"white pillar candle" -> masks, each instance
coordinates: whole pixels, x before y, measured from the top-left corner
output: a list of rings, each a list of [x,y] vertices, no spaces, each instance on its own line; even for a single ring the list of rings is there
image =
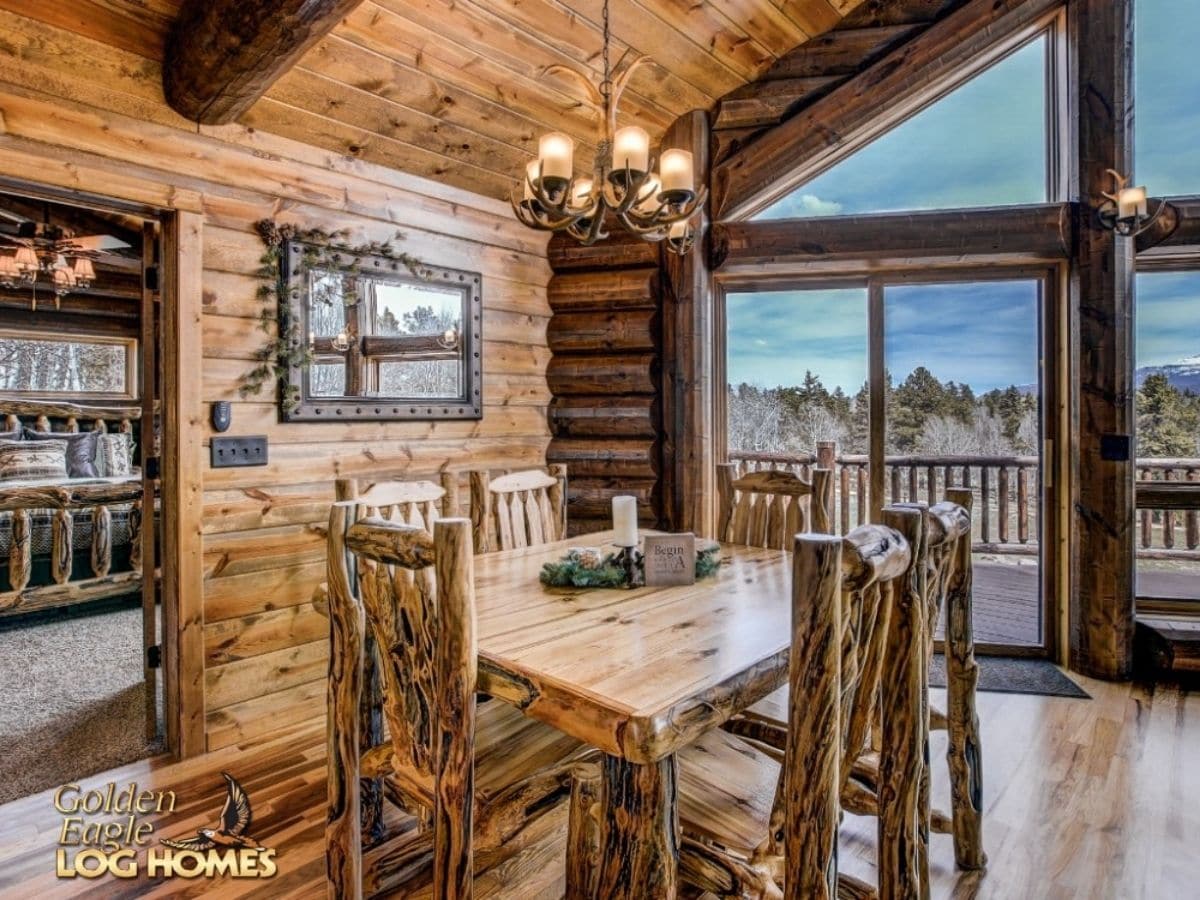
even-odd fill
[[[643,173],[649,171],[649,136],[645,130],[637,126],[627,126],[618,130],[614,136],[613,147],[613,171],[623,171],[627,168],[634,173]]]
[[[573,173],[573,158],[574,140],[564,133],[551,132],[541,137],[539,144],[539,159],[541,163],[542,178],[553,178],[570,179]]]
[[[1133,218],[1147,215],[1147,192],[1145,187],[1123,188],[1118,195],[1118,218]]]
[[[670,149],[662,153],[660,164],[660,170],[663,191],[685,190],[692,191],[694,186],[693,163],[693,157],[691,152],[679,149]]]
[[[637,515],[637,502],[634,496],[614,496],[612,502],[614,535],[614,542],[617,546],[626,547],[635,547],[638,542]]]

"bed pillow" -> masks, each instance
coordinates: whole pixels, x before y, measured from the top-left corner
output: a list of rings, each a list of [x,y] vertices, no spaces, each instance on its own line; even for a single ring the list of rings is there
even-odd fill
[[[92,431],[74,433],[60,432],[41,432],[25,427],[24,432],[24,440],[32,442],[58,442],[64,444],[68,478],[95,478],[99,475],[94,462],[99,433]]]
[[[63,441],[0,441],[0,481],[41,480],[65,479],[67,475],[66,455],[67,451],[67,443]]]
[[[101,477],[120,477],[132,475],[132,436],[125,433],[101,434],[97,440],[96,467]]]

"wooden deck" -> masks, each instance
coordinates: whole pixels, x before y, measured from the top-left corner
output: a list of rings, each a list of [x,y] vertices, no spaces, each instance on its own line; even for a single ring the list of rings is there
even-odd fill
[[[934,835],[931,851],[932,899],[1042,897],[1064,900],[1172,900],[1195,896],[1194,845],[1200,830],[1200,773],[1192,753],[1200,740],[1200,696],[1175,687],[1112,684],[1077,678],[1093,700],[983,693],[979,699],[985,763],[985,843],[990,865],[984,873],[956,872],[949,837]],[[176,812],[156,818],[152,843],[211,825],[225,795],[219,773],[227,770],[242,782],[254,806],[253,836],[276,851],[278,874],[272,879],[163,880],[55,879],[55,850],[63,817],[54,810],[50,791],[0,807],[0,898],[9,898],[210,896],[216,898],[324,898],[324,728],[318,720],[258,746],[229,748],[179,764],[145,762],[84,780],[84,789],[136,781],[140,788],[176,790]],[[561,897],[565,813],[561,807],[531,826],[510,858],[477,877],[476,897],[514,900],[556,900]],[[847,815],[842,831],[843,868],[870,879],[876,822]],[[936,734],[934,747],[934,804],[947,809],[944,735]],[[428,897],[426,889],[415,887],[393,896]],[[934,703],[942,704],[944,692],[933,691]]]
[[[998,561],[993,557],[987,560],[977,559],[974,568],[974,630],[977,643],[1027,645],[1040,643],[1038,568],[1028,556]],[[1138,596],[1168,599],[1200,599],[1200,562],[1172,570],[1157,569],[1146,566],[1140,569],[1137,580]]]

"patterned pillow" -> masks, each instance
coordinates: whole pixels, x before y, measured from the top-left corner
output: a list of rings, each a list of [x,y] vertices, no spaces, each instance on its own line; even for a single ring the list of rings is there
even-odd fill
[[[97,478],[98,474],[94,462],[99,434],[93,431],[73,433],[61,432],[40,432],[26,427],[24,437],[26,441],[47,442],[54,441],[65,445],[68,475],[72,478]]]
[[[132,473],[132,436],[125,433],[100,434],[97,442],[96,465],[101,477],[114,477],[127,476]]]
[[[11,481],[41,479],[65,479],[67,475],[66,457],[67,443],[63,441],[0,441],[0,481]]]

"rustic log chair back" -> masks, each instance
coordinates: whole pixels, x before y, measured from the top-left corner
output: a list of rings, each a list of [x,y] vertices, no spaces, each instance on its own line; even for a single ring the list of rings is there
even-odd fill
[[[472,870],[473,755],[476,669],[474,586],[470,522],[461,518],[435,521],[432,535],[423,528],[377,519],[352,520],[353,504],[339,503],[330,512],[328,583],[331,638],[329,733],[336,760],[355,758],[360,773],[370,776],[380,766],[374,757],[389,757],[391,782],[403,797],[405,807],[418,813],[433,834],[435,897],[468,896]],[[362,845],[358,781],[337,764],[330,766],[330,822],[326,845],[330,885],[344,885],[342,896],[361,896],[362,878]],[[383,649],[384,712],[390,732],[390,745],[360,753],[359,726],[364,628],[362,616],[377,645]],[[356,558],[361,604],[352,590],[350,572],[345,563],[347,551]]]
[[[491,853],[568,794],[572,761],[581,748],[573,739],[522,715],[515,706],[494,701],[477,710],[477,648],[472,526],[468,518],[435,518],[431,530],[381,518],[356,519],[357,501],[335,502],[330,513],[327,558],[331,647],[328,687],[328,777],[327,870],[330,898],[352,898],[395,890],[431,859],[434,897],[470,898],[472,890],[474,852]],[[401,843],[394,846],[377,810],[365,808],[378,785],[389,800],[419,821],[415,839],[408,826],[400,826]],[[373,695],[366,681],[372,669],[366,663],[369,642],[378,648],[380,692]],[[388,737],[370,724],[377,715],[386,720]]]
[[[761,470],[738,476],[736,466],[731,464],[718,465],[717,482],[719,505],[717,527],[718,539],[732,543],[774,549],[790,549],[792,536],[805,531],[832,533],[833,474],[829,469],[814,468],[811,483],[791,472],[780,470]]]
[[[877,896],[873,887],[837,873],[837,832],[843,806],[871,806],[880,815],[879,897],[916,900],[925,881],[919,857],[921,785],[925,754],[923,739],[926,613],[926,569],[923,514],[917,510],[889,506],[882,525],[862,525],[844,537],[807,533],[793,538],[792,643],[788,681],[790,698],[786,723],[751,717],[734,721],[733,733],[709,732],[679,755],[682,834],[680,872],[694,887],[724,897],[774,897],[782,883],[784,898],[803,900],[841,896]],[[858,781],[879,692],[882,699],[884,740],[871,788]],[[577,796],[587,793],[589,782],[581,775],[575,785]],[[582,842],[572,833],[569,849]]]
[[[930,728],[948,731],[947,763],[949,767],[952,807],[950,817],[934,810],[931,817],[931,831],[952,833],[957,867],[968,870],[985,868],[986,860],[982,839],[982,746],[976,704],[978,666],[975,660],[972,618],[973,565],[972,558],[972,490],[949,488],[945,500],[929,508],[926,516],[928,572],[926,650],[928,659],[933,655],[937,623],[944,620],[947,704],[944,712],[931,708]]]
[[[539,469],[511,473],[493,479],[486,470],[472,472],[470,478],[471,500],[471,517],[475,527],[475,552],[514,549],[556,541],[566,537],[566,488],[567,471],[565,465],[555,464],[544,471]]]

